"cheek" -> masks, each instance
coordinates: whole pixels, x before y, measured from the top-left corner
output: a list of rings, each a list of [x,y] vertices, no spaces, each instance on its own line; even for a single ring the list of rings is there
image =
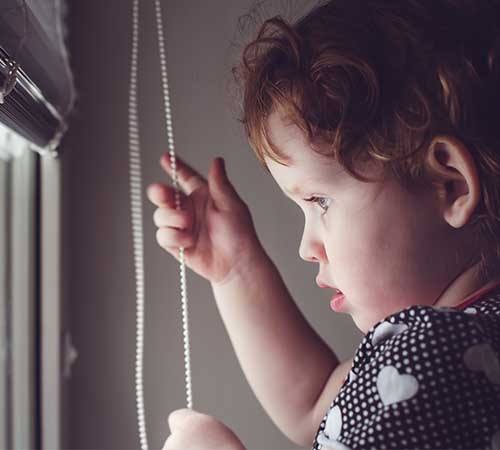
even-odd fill
[[[395,239],[389,239],[388,229],[391,225],[389,220],[385,220],[387,216],[377,214],[376,211],[366,208],[363,212],[359,211],[354,213],[347,211],[342,212],[332,216],[328,223],[327,252],[329,252],[330,260],[345,261],[352,261],[353,257],[357,261],[371,259],[377,260],[383,254],[388,251],[392,251],[392,247],[391,242]]]
[[[396,284],[405,277],[404,273],[409,273],[413,271],[411,260],[415,257],[416,246],[411,237],[412,229],[400,208],[390,207],[390,203],[385,203],[381,206],[376,204],[371,207],[358,208],[354,212],[344,211],[331,218],[331,230],[327,243],[326,252],[333,271],[338,277],[337,282],[356,289],[360,292],[367,290],[373,293],[379,290],[383,292],[387,286]]]
[[[441,250],[444,240],[442,236],[436,232],[435,226],[413,209],[394,201],[365,211],[363,215],[347,217],[342,226],[346,231],[343,239],[337,239],[338,252],[333,245],[333,252],[342,263],[353,266],[348,270],[362,286],[371,283],[371,289],[375,286],[385,290],[388,286],[396,291],[400,288],[413,288],[421,283],[431,284],[436,272],[443,263]]]

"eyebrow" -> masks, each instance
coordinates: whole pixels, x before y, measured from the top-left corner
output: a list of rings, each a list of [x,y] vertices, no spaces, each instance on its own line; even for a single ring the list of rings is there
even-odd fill
[[[300,196],[306,195],[306,191],[303,191],[300,185],[293,185],[288,189],[284,188],[283,191],[287,196],[299,195]],[[303,184],[308,184],[313,182],[313,180],[309,180]]]
[[[317,179],[307,180],[299,185],[292,185],[289,189],[283,188],[283,192],[289,197],[295,195],[303,196],[312,194],[312,192],[319,191],[317,192],[324,191],[324,185],[322,181],[320,182]],[[315,186],[315,189],[310,189],[302,190],[301,186],[309,186],[307,185]]]
[[[285,189],[286,192],[290,194],[300,194],[302,193],[301,189],[298,185],[294,185],[289,189]]]
[[[292,195],[295,194],[306,194],[300,189],[302,188],[298,185],[292,185],[289,190],[285,189],[284,188],[284,192],[285,192]],[[334,179],[329,182],[338,182],[338,181],[341,176],[341,172],[339,171],[335,173],[335,175]],[[309,179],[302,183],[302,185],[306,185],[310,183],[317,183],[319,179]],[[323,184],[323,181],[321,179],[320,184]]]

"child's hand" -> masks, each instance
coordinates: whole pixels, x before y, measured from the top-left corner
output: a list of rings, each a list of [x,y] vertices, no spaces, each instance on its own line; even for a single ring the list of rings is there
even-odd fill
[[[187,408],[173,411],[169,416],[168,421],[171,433],[164,445],[162,450],[245,450],[245,448],[235,433],[224,424],[211,416],[203,414]]]
[[[179,260],[178,247],[184,246],[184,256],[186,265],[209,281],[217,283],[223,281],[240,262],[245,260],[248,254],[262,248],[258,240],[249,209],[239,196],[226,175],[222,158],[214,159],[210,168],[208,181],[176,155],[176,169],[180,192],[181,211],[175,209],[175,191],[173,187],[157,183],[148,186],[147,193],[149,200],[158,207],[153,216],[154,222],[157,227],[156,239],[159,245]],[[170,163],[169,154],[164,154],[160,161],[162,168],[173,178],[173,173]]]

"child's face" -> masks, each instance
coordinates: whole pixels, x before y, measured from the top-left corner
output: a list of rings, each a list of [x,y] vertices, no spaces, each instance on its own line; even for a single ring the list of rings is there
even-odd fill
[[[447,286],[459,273],[454,251],[457,242],[449,227],[437,210],[430,191],[417,195],[406,192],[394,181],[363,183],[350,176],[336,162],[313,151],[307,144],[298,128],[292,125],[286,126],[275,112],[269,119],[270,139],[293,160],[287,167],[266,157],[266,162],[273,177],[279,186],[303,211],[305,222],[299,253],[301,258],[318,264],[318,279],[324,284],[338,287],[345,295],[342,312],[349,313],[360,330],[365,333],[378,321],[393,313],[412,305],[433,305]],[[296,194],[287,193],[295,185],[302,191]],[[319,203],[306,202],[312,196],[319,197]],[[368,175],[374,174],[373,168],[362,172]]]

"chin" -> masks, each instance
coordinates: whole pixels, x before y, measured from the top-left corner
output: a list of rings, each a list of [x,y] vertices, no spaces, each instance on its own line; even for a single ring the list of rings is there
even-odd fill
[[[357,328],[365,335],[368,333],[374,324],[367,324],[367,323],[363,321],[357,320],[355,316],[351,314],[351,316]]]

